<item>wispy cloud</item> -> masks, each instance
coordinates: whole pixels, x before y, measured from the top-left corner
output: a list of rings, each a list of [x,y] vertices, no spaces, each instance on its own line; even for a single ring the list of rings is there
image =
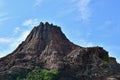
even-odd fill
[[[1,22],[11,19],[11,17],[6,13],[1,13],[0,16],[0,22]]]
[[[11,19],[11,17],[2,17],[4,18],[0,18],[0,22],[1,22]]]
[[[12,39],[9,45],[10,47],[9,48],[13,50],[23,41],[24,41],[30,32],[30,30],[31,28],[23,30],[20,29],[20,27],[16,27],[14,30],[14,33],[18,34],[16,33],[21,32],[20,36],[16,37],[12,37]],[[38,19],[29,19],[25,21],[22,23],[22,26],[27,26],[34,27],[34,26],[39,24],[39,23]]]
[[[82,38],[79,42],[79,44],[85,47],[93,47],[95,45],[91,42],[89,42],[83,39]]]
[[[39,6],[43,0],[35,0],[34,8],[35,6]]]
[[[21,42],[25,40],[25,39],[28,35],[30,32],[29,30],[26,30],[22,32],[21,35],[15,38],[14,37],[11,43],[10,46],[11,49],[15,49]]]
[[[0,38],[0,43],[7,43],[11,42],[11,39],[5,38]]]
[[[75,13],[79,14],[74,16],[77,16],[77,20],[79,20],[85,22],[89,21],[90,18],[92,13],[92,10],[90,6],[91,2],[91,0],[71,0],[67,3],[70,5],[66,7],[68,8],[64,8],[60,11],[59,12],[58,16],[59,16],[63,15],[61,16],[68,14],[74,13],[77,14]]]
[[[0,38],[0,43],[9,43],[7,44],[8,48],[4,51],[1,51],[0,53],[0,57],[2,57],[6,55],[14,50],[15,50],[15,47],[16,49],[18,45],[23,41],[24,41],[30,32],[29,30],[27,30],[23,31],[20,35],[21,36],[16,37],[6,38]]]
[[[14,30],[15,35],[16,34],[20,31],[20,27],[16,27]]]
[[[23,26],[28,26],[32,27],[39,24],[39,20],[35,18],[36,19],[29,19],[23,22],[22,25]]]
[[[13,31],[13,36],[9,38],[0,38],[0,43],[8,43],[8,49],[5,51],[1,51],[0,53],[0,57],[2,57],[9,53],[9,52],[13,52],[11,51],[15,50],[15,47],[16,49],[18,45],[23,41],[24,41],[30,32],[30,29],[36,25],[40,24],[39,23],[38,19],[29,19],[25,21],[22,23],[22,26],[30,26],[31,28],[23,30],[22,31],[20,27],[15,27],[15,29]],[[15,37],[14,34],[18,34],[20,32],[19,36]]]
[[[80,16],[83,21],[87,21],[91,15],[91,11],[89,6],[91,1],[92,0],[79,0],[77,3],[78,11],[80,12]]]
[[[9,14],[7,13],[0,13],[0,17],[4,17],[5,16]]]

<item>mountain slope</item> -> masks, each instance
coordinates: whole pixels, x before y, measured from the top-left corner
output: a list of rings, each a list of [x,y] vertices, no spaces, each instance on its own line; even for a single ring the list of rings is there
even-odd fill
[[[21,43],[15,51],[14,51],[10,54],[2,58],[0,58],[0,80],[9,80],[9,77],[16,75],[16,73],[25,74],[26,74],[28,69],[33,69],[36,67],[38,67],[44,69],[59,71],[60,72],[60,76],[58,80],[109,80],[109,78],[113,78],[117,80],[120,80],[120,66],[113,57],[109,57],[108,52],[101,47],[83,47],[76,45],[69,41],[58,26],[51,24],[50,25],[47,21],[45,24],[41,22],[38,26],[33,28],[33,29],[26,39],[26,40]]]

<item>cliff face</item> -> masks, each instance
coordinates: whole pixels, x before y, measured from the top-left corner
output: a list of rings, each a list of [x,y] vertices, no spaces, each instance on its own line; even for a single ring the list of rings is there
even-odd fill
[[[61,72],[59,80],[112,80],[110,79],[116,80],[120,80],[120,66],[113,57],[109,57],[108,52],[106,51],[101,47],[87,47],[87,48],[76,45],[69,41],[66,37],[62,32],[60,28],[60,27],[54,25],[47,22],[45,24],[41,22],[38,26],[33,28],[33,29],[26,39],[26,40],[21,43],[15,51],[14,51],[10,54],[2,58],[0,58],[0,80],[8,80],[9,77],[13,75],[17,72],[21,73],[21,74],[26,72],[28,68],[33,69],[31,68],[38,67],[43,68],[51,70],[57,70]]]

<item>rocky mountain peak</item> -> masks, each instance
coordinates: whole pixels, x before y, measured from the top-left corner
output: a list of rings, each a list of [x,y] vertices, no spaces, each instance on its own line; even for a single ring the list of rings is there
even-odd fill
[[[26,42],[28,42],[32,40],[36,40],[35,39],[48,42],[54,39],[63,40],[68,40],[62,32],[60,27],[56,26],[57,25],[50,24],[47,22],[45,23],[41,22],[39,26],[38,24],[38,26],[33,28],[33,29],[29,35],[26,40]]]
[[[94,47],[83,47],[76,45],[69,41],[61,30],[61,28],[55,25],[51,24],[50,25],[47,21],[46,23],[41,22],[38,26],[34,27],[33,29],[27,37],[26,40],[21,43],[17,48],[17,49],[10,54],[2,58],[0,58],[0,80],[13,80],[8,78],[11,78],[12,76],[16,76],[16,74],[23,74],[29,69],[27,68],[32,69],[36,67],[49,70],[55,70],[60,71],[60,76],[58,80],[108,80],[112,79],[116,80],[120,80],[120,64],[117,63],[115,58],[111,57],[109,57],[109,53],[101,47],[98,46]]]
[[[35,53],[39,52],[37,51],[42,52],[47,46],[51,46],[49,47],[56,49],[60,51],[61,50],[62,52],[62,50],[66,51],[68,49],[66,49],[67,47],[65,46],[69,46],[74,44],[69,41],[61,30],[61,28],[55,25],[51,24],[50,25],[47,21],[46,23],[41,22],[38,26],[34,27],[33,29],[28,36],[25,41],[22,42],[22,44],[20,44],[18,48],[14,51],[15,53],[20,52],[25,52],[34,51],[34,53]],[[71,49],[72,49],[72,47],[68,48]]]

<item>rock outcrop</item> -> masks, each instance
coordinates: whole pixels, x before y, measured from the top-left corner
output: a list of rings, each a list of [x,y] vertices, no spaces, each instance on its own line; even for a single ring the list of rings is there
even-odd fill
[[[52,70],[56,70],[60,71],[60,76],[59,80],[120,80],[120,64],[117,63],[115,58],[111,57],[109,57],[108,52],[101,47],[98,46],[94,47],[83,47],[76,45],[69,41],[58,26],[51,24],[50,25],[47,21],[45,24],[41,22],[38,26],[33,28],[33,29],[26,39],[26,40],[21,43],[15,51],[14,51],[10,54],[2,58],[0,58],[0,80],[9,80],[9,78],[19,72],[20,74],[26,73],[28,68],[31,69],[35,67],[46,68],[44,69]]]

